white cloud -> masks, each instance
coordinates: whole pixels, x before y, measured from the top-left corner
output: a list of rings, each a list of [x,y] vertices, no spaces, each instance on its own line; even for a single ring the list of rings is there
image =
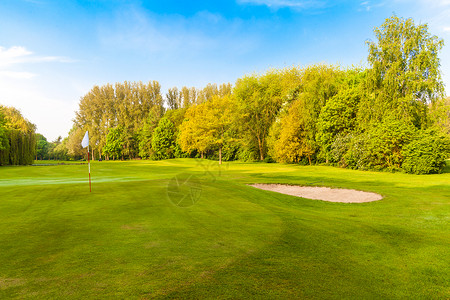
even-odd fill
[[[369,11],[370,11],[372,7],[371,6],[369,1],[363,1],[365,2],[361,2],[360,4],[363,8],[364,10]]]
[[[27,50],[23,47],[18,46],[14,46],[8,49],[7,49],[3,47],[0,47],[0,67],[9,65],[14,64],[19,62],[24,58],[32,54],[33,53]]]
[[[21,46],[13,46],[8,49],[0,46],[0,67],[12,65],[16,64],[31,63],[54,62],[73,62],[73,60],[64,57],[56,56],[35,56],[32,52]]]
[[[32,52],[21,46],[13,46],[9,48],[1,47],[0,45],[0,77],[8,77],[18,79],[28,79],[32,78],[37,75],[26,71],[19,71],[13,70],[15,65],[23,64],[36,63],[59,62],[61,63],[74,62],[74,61],[68,58],[56,56],[36,56]]]
[[[270,8],[274,9],[285,8],[289,8],[299,10],[324,7],[326,5],[326,1],[320,0],[237,0],[237,3],[241,4],[262,5],[268,6]]]
[[[360,10],[360,11],[364,10],[365,11],[372,11],[373,9],[382,7],[386,5],[385,1],[362,1],[360,4],[361,9]]]

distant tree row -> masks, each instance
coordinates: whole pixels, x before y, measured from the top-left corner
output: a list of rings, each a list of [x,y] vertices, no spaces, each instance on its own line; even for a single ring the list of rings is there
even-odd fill
[[[393,16],[375,30],[377,42],[369,42],[368,68],[342,68],[337,66],[321,64],[301,68],[297,67],[270,70],[264,73],[245,76],[237,80],[234,86],[209,84],[203,89],[187,88],[170,88],[163,98],[159,83],[154,81],[147,84],[127,82],[95,87],[81,99],[73,129],[58,147],[69,156],[78,157],[83,155],[80,143],[85,131],[89,130],[94,157],[110,159],[165,159],[177,157],[204,157],[220,160],[253,160],[308,164],[326,163],[344,167],[364,170],[371,169],[403,170],[412,173],[436,173],[441,171],[450,152],[450,98],[445,99],[438,54],[444,42],[429,33],[426,25],[415,25],[411,19],[404,19]]]

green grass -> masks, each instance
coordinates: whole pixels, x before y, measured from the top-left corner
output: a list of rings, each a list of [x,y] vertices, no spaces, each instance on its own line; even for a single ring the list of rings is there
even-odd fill
[[[450,173],[422,176],[393,173],[362,172],[321,166],[303,166],[276,164],[227,163],[219,169],[216,162],[181,159],[164,161],[92,162],[92,194],[87,185],[87,165],[73,165],[6,167],[0,168],[0,298],[55,298],[72,299],[95,298],[221,298],[388,299],[447,299],[450,294],[450,225]],[[385,199],[376,202],[357,204],[333,203],[299,198],[256,189],[245,184],[256,183],[281,183],[349,188],[380,193]],[[195,204],[181,201],[179,206],[173,204],[175,197],[189,192],[189,185],[183,187],[180,194],[170,193],[175,175],[180,180],[194,174],[197,181]]]

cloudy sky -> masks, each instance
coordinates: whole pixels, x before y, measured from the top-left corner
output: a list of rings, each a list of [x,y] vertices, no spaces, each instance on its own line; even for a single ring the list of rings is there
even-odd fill
[[[198,0],[186,1],[164,0],[141,1],[101,0],[66,1],[54,0],[0,0],[0,104],[14,106],[22,111],[23,115],[37,125],[38,131],[52,141],[58,136],[67,136],[80,100],[94,85],[127,81],[160,81],[164,92],[171,87],[193,86],[201,88],[208,83],[234,83],[236,79],[246,74],[295,65],[305,65],[322,62],[343,65],[365,65],[368,51],[364,41],[374,39],[373,30],[394,13],[400,17],[413,18],[417,24],[427,23],[431,33],[443,39],[447,44],[440,54],[444,82],[450,95],[450,0],[362,0],[228,0],[222,1]]]

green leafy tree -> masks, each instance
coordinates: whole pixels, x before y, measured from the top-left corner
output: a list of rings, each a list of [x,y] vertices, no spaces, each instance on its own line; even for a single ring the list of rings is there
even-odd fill
[[[273,130],[272,132],[275,136],[269,138],[273,141],[273,155],[277,161],[284,162],[299,162],[305,159],[311,164],[317,155],[319,144],[317,140],[319,119],[322,110],[326,103],[337,94],[339,86],[339,81],[343,75],[342,71],[333,66],[320,64],[306,67],[299,73],[288,72],[285,84],[290,87],[288,97],[287,105],[279,120],[279,130]],[[297,87],[293,89],[294,85],[297,80]]]
[[[56,157],[55,148],[61,144],[62,142],[62,138],[63,137],[59,136],[55,140],[50,143],[49,144],[48,155],[49,159],[53,160],[57,158]]]
[[[406,172],[414,174],[424,174],[441,173],[446,165],[446,160],[450,154],[450,140],[449,136],[443,134],[432,130],[421,130],[412,140],[411,142],[404,147],[403,154],[405,158],[403,162],[402,167]]]
[[[0,149],[0,165],[25,165],[32,164],[35,157],[36,149],[36,137],[35,132],[36,126],[23,117],[19,110],[18,110],[13,107],[5,107],[0,105],[0,110],[4,116],[3,121],[0,120],[3,124],[0,127],[3,127],[3,134],[6,134],[8,142],[5,141],[5,136],[3,136],[2,149]]]
[[[36,147],[36,157],[41,160],[48,159],[49,159],[49,154],[50,144],[45,137],[41,134],[36,134],[36,140],[37,138]]]
[[[154,107],[163,110],[163,100],[160,92],[161,86],[157,81],[152,81],[147,84],[140,82],[125,82],[113,85],[109,84],[100,87],[95,86],[81,99],[77,113],[75,122],[77,126],[90,133],[93,157],[96,153],[100,153],[106,143],[106,139],[109,129],[119,126],[123,127],[124,147],[122,154],[127,157],[132,158],[137,156],[139,152],[139,134],[147,119],[149,113]]]
[[[123,134],[123,129],[120,125],[116,127],[110,129],[107,136],[106,141],[106,143],[102,150],[103,154],[107,156],[109,159],[109,157],[113,157],[115,159],[122,157],[123,160],[123,150],[125,142],[125,140]]]
[[[408,123],[403,120],[396,118],[398,117],[394,114],[388,117],[387,117],[380,123],[371,128],[367,133],[368,139],[366,151],[367,150],[370,157],[367,167],[371,169],[385,169],[396,170],[400,169],[404,158],[402,150],[405,145],[409,143],[415,133],[416,129],[412,123]]]
[[[396,117],[412,123],[418,128],[424,128],[427,123],[427,104],[441,98],[443,93],[443,84],[441,79],[440,64],[438,53],[444,45],[443,40],[429,33],[427,24],[416,25],[412,19],[403,19],[394,15],[386,20],[379,28],[375,28],[376,42],[367,42],[369,49],[368,61],[370,65],[367,84],[367,95],[361,106],[360,123],[365,124],[381,121],[387,113],[395,113]]]
[[[176,128],[172,122],[166,117],[163,117],[159,122],[157,127],[154,131],[152,138],[152,148],[154,152],[154,158],[159,160],[162,159],[167,159],[174,158],[177,150],[176,137]]]
[[[68,153],[67,143],[69,138],[68,136],[60,141],[60,143],[56,143],[54,149],[53,147],[53,152],[52,154],[54,159],[59,160],[67,160],[74,159]]]
[[[153,133],[155,129],[158,125],[158,123],[161,118],[163,114],[163,109],[155,106],[149,113],[146,121],[143,126],[139,132],[139,156],[145,159],[151,158],[154,152],[151,145]]]
[[[267,139],[270,129],[280,110],[283,102],[283,92],[281,84],[281,77],[280,73],[273,70],[261,76],[254,75],[245,77],[237,80],[236,84],[233,90],[237,105],[239,115],[241,120],[238,121],[242,138],[245,142],[242,144],[252,145],[256,145],[256,149],[258,154],[259,160],[264,160],[267,150]]]
[[[430,115],[431,121],[433,126],[437,128],[443,133],[450,136],[450,97],[446,97],[434,103],[430,104]]]
[[[331,154],[333,161],[337,162],[340,166],[363,170],[380,170],[384,169],[393,170],[400,170],[404,159],[403,149],[412,139],[417,129],[412,123],[406,123],[404,120],[396,118],[395,113],[388,117],[378,124],[374,124],[371,128],[364,132],[353,132],[346,134],[338,134],[331,147]]]
[[[322,108],[317,123],[317,133],[316,138],[328,164],[331,147],[337,135],[345,135],[350,133],[356,129],[356,120],[358,109],[358,105],[361,98],[361,94],[360,83],[365,73],[360,71],[359,69],[350,69],[345,73],[342,84],[340,82],[337,94],[326,101],[326,103]]]
[[[67,150],[67,154],[73,159],[79,159],[87,155],[85,151],[83,149],[81,145],[82,140],[84,136],[85,132],[83,129],[74,124],[70,131],[69,132],[65,146]],[[92,142],[90,139],[90,144],[92,144]]]

